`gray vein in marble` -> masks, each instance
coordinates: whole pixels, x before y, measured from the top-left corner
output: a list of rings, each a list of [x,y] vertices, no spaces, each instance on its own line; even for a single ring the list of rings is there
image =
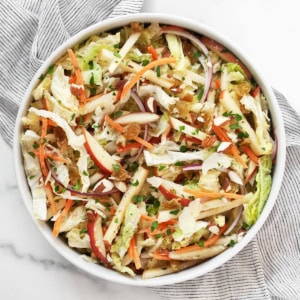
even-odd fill
[[[11,255],[17,259],[26,260],[30,262],[38,264],[44,267],[45,270],[52,268],[73,272],[84,275],[84,277],[89,279],[90,280],[99,284],[99,279],[83,271],[69,263],[65,263],[58,262],[54,260],[43,258],[39,258],[29,253],[20,253],[13,244],[9,243],[0,243],[0,251],[6,251]]]
[[[2,250],[6,251],[10,254],[19,259],[26,260],[31,261],[29,262],[37,263],[41,265],[46,269],[50,268],[51,267],[56,267],[60,269],[69,270],[74,270],[78,271],[72,265],[67,263],[65,264],[49,259],[41,258],[39,258],[29,253],[25,253],[23,254],[19,252],[13,244],[9,243],[0,243],[0,251]]]

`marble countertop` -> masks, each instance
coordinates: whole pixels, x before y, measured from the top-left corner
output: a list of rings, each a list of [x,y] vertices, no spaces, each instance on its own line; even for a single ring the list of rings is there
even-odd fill
[[[11,150],[0,137],[0,197],[1,201],[0,220],[0,276],[1,280],[0,299],[41,299],[45,300],[56,299],[105,299],[124,300],[131,299],[162,299],[149,288],[135,288],[112,283],[91,277],[73,267],[50,247],[46,241],[35,227],[26,210],[17,187],[13,166],[13,158]],[[223,33],[233,40],[254,60],[273,86],[284,94],[295,109],[300,113],[299,88],[296,80],[299,79],[300,62],[299,58],[300,48],[300,19],[298,15],[300,5],[298,1],[269,0],[212,0],[208,1],[200,0],[183,1],[179,0],[145,0],[142,12],[155,12],[175,14],[190,18],[204,23]]]

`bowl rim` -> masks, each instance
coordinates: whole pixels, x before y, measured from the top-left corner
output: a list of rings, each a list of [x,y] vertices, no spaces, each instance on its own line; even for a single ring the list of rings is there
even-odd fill
[[[263,74],[252,60],[239,47],[236,43],[220,32],[200,22],[171,14],[149,13],[138,13],[136,14],[121,16],[102,21],[90,26],[76,34],[61,45],[46,59],[32,79],[20,104],[14,130],[13,148],[14,166],[18,186],[22,196],[22,200],[34,222],[43,236],[55,250],[67,260],[80,269],[90,274],[99,278],[118,283],[135,286],[158,286],[178,283],[204,275],[222,265],[228,261],[250,243],[265,222],[270,213],[278,195],[283,178],[286,155],[286,144],[284,126],[282,115],[274,93],[271,87]],[[77,43],[86,39],[93,34],[99,33],[123,26],[134,21],[146,23],[156,22],[165,24],[181,26],[191,31],[205,35],[219,42],[232,52],[248,67],[256,81],[262,89],[267,99],[275,131],[279,142],[276,163],[273,172],[272,188],[265,206],[260,216],[257,221],[247,233],[240,242],[233,247],[214,257],[200,264],[179,272],[155,278],[143,280],[139,276],[135,278],[131,278],[123,275],[114,270],[110,270],[102,266],[93,264],[85,261],[78,254],[59,239],[53,237],[49,226],[45,223],[34,218],[31,207],[32,203],[31,194],[27,182],[23,167],[20,140],[20,135],[22,131],[21,119],[26,113],[32,98],[31,93],[34,88],[38,83],[38,77],[46,72],[49,67],[53,63],[65,53],[67,48],[73,47]]]

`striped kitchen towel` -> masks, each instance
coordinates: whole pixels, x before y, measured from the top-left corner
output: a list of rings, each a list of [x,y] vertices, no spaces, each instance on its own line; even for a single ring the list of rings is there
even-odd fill
[[[182,283],[168,286],[152,288],[164,299],[247,299],[251,300],[268,299],[300,299],[300,168],[300,118],[279,92],[274,91],[278,100],[284,117],[287,140],[287,164],[282,188],[280,194],[269,218],[255,239],[241,252],[224,265],[202,277]],[[46,58],[62,43],[71,36],[88,26],[104,19],[126,14],[139,12],[144,0],[76,0],[72,1],[64,0],[0,0],[0,41],[0,133],[10,146],[13,139],[13,128],[19,104],[31,79]]]

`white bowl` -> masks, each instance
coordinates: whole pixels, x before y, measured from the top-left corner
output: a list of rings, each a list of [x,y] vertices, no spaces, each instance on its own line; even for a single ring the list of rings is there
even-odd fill
[[[171,15],[153,14],[136,14],[107,20],[91,26],[75,35],[58,48],[44,63],[33,78],[27,90],[18,112],[14,135],[14,151],[15,171],[19,188],[28,211],[37,227],[53,248],[70,262],[79,268],[97,277],[111,281],[136,286],[156,286],[177,283],[203,275],[222,265],[239,252],[252,240],[264,223],[269,215],[274,204],[280,188],[284,172],[285,158],[285,138],[284,127],[281,113],[277,101],[271,88],[267,80],[259,70],[255,64],[237,45],[221,34],[203,24],[183,18]],[[134,21],[143,22],[147,23],[156,22],[184,27],[189,30],[205,35],[219,42],[236,55],[247,67],[253,75],[256,81],[260,86],[268,101],[273,124],[278,138],[278,150],[276,163],[273,173],[273,183],[269,198],[264,208],[262,213],[254,226],[250,229],[242,240],[233,247],[215,257],[210,259],[205,262],[191,268],[172,274],[157,278],[142,280],[139,276],[132,278],[122,275],[117,272],[98,265],[86,262],[81,258],[79,254],[70,248],[62,239],[53,237],[51,228],[44,222],[39,221],[34,218],[32,212],[32,199],[24,171],[20,143],[20,135],[22,131],[21,119],[26,113],[32,99],[31,92],[39,82],[38,77],[46,72],[50,66],[55,62],[65,53],[67,49],[95,34],[123,26]]]

